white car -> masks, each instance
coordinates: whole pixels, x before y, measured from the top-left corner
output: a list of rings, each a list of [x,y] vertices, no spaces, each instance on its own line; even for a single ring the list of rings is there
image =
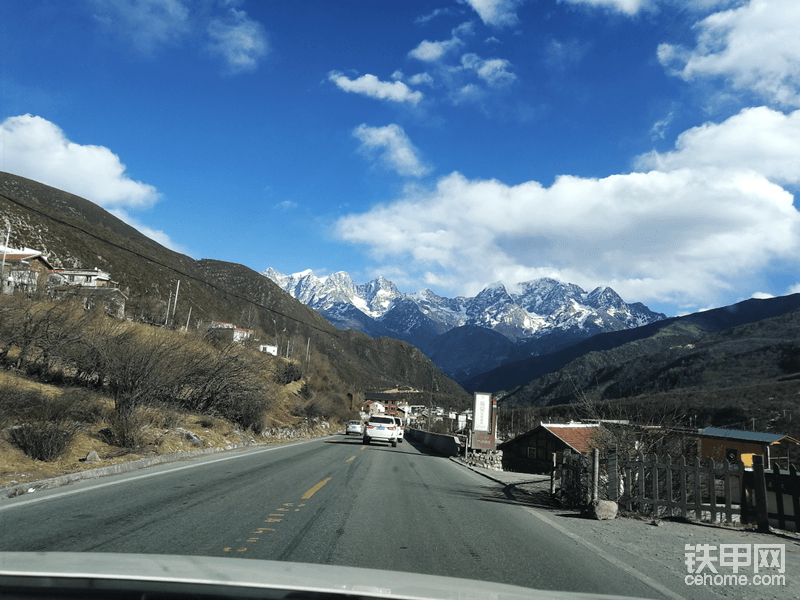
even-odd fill
[[[399,443],[403,443],[404,437],[404,429],[403,420],[398,417],[394,417],[396,424],[398,434],[397,436],[397,440]]]
[[[363,427],[361,421],[357,420],[350,420],[347,424],[345,432],[347,436],[352,433],[358,435],[363,435]]]
[[[395,421],[395,417],[388,416],[372,415],[366,424],[363,435],[363,444],[369,444],[373,441],[380,441],[390,443],[392,447],[396,447],[398,436],[397,425]]]

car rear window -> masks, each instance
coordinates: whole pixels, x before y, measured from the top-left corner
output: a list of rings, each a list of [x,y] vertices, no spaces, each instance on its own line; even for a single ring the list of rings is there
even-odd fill
[[[375,423],[390,424],[394,424],[394,420],[390,417],[372,417],[369,421]]]

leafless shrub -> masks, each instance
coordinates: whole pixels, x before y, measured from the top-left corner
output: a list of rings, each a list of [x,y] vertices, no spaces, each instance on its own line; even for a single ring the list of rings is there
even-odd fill
[[[9,440],[28,456],[36,460],[50,462],[57,460],[65,453],[78,430],[79,425],[71,416],[73,397],[58,395],[52,397],[37,391],[29,391],[17,394],[12,406],[7,397],[2,400],[3,421],[12,421],[16,423],[6,430]]]
[[[279,361],[273,376],[276,383],[280,385],[287,385],[292,382],[300,380],[303,376],[302,371],[298,364],[292,361]]]

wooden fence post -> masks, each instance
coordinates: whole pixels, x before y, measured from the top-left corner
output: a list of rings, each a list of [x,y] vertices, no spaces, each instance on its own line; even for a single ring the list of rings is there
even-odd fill
[[[552,465],[550,485],[550,491],[551,497],[555,496],[556,490],[556,481],[557,461],[557,457],[556,453],[552,453]]]
[[[757,527],[760,532],[769,532],[768,505],[767,506],[766,486],[763,457],[759,455],[753,455],[753,462],[754,480],[757,523]]]
[[[617,449],[616,445],[611,445],[608,449],[607,469],[608,477],[608,498],[613,501],[617,502],[619,495],[619,488],[617,479],[618,475],[617,470],[618,466]]]
[[[593,450],[592,475],[592,494],[591,501],[597,501],[599,498],[599,449],[595,448]]]

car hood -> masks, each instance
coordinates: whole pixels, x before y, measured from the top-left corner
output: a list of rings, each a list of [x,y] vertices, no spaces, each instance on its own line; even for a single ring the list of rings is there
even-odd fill
[[[0,597],[13,592],[19,598],[45,598],[63,591],[80,592],[87,598],[108,597],[111,593],[128,592],[196,594],[212,597],[305,598],[320,600],[321,596],[340,599],[377,598],[414,600],[490,600],[610,598],[615,597],[536,590],[501,584],[420,574],[337,566],[232,558],[102,553],[0,553]]]

